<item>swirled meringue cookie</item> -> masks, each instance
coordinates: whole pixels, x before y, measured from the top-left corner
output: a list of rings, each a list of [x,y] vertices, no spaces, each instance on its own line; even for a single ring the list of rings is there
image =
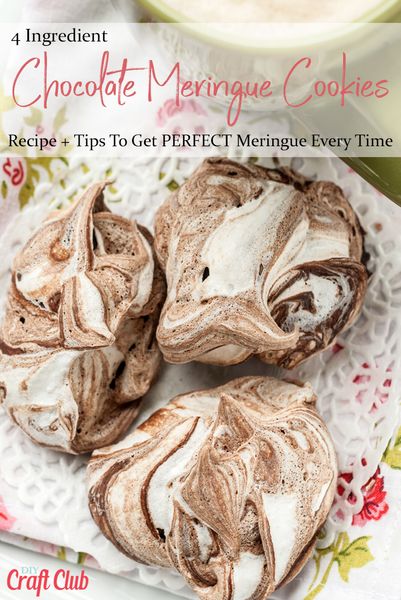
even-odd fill
[[[215,364],[226,365],[238,363],[255,354],[268,362],[291,368],[332,343],[337,334],[349,326],[359,314],[367,286],[367,271],[363,263],[363,233],[357,217],[340,189],[333,183],[321,181],[307,181],[288,169],[268,169],[250,164],[242,165],[226,159],[207,159],[194,173],[162,206],[156,217],[155,249],[166,274],[168,290],[157,333],[160,347],[167,361],[177,363],[195,360]]]
[[[332,505],[336,482],[337,464],[331,438],[314,405],[315,397],[309,384],[302,385],[265,377],[248,377],[236,380],[217,388],[178,396],[163,408],[155,413],[131,435],[119,444],[95,452],[88,465],[89,505],[94,519],[104,534],[126,555],[145,564],[175,567],[200,597],[206,600],[263,600],[279,586],[289,581],[298,573],[312,553],[318,529],[322,526]]]
[[[160,358],[155,336],[160,303],[164,294],[164,279],[154,260],[150,234],[134,222],[112,214],[103,202],[103,193],[106,183],[93,184],[70,209],[55,212],[33,236],[15,258],[5,314],[0,333],[0,396],[10,417],[37,443],[72,453],[81,453],[114,442],[128,427],[137,413],[141,396],[147,391],[157,371]]]

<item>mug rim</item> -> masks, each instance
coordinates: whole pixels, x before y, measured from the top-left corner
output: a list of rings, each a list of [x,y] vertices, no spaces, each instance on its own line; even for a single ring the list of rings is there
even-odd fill
[[[211,30],[207,23],[199,23],[195,21],[189,21],[186,16],[168,5],[164,0],[136,0],[160,22],[171,24],[183,32],[204,42],[233,50],[239,50],[247,52],[272,52],[295,48],[301,48],[305,46],[318,45],[333,40],[362,28],[365,24],[393,22],[392,18],[397,15],[401,18],[401,0],[384,0],[377,6],[364,13],[360,18],[354,21],[343,23],[344,28],[339,29],[334,27],[332,31],[322,31],[313,39],[309,36],[301,38],[294,38],[287,40],[281,44],[275,43],[269,45],[263,44],[249,44],[249,39],[232,41],[229,37],[221,32]]]

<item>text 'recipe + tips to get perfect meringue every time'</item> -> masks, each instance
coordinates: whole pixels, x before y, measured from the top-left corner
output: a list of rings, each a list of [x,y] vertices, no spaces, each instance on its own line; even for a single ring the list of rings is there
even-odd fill
[[[173,566],[182,574],[199,597],[205,600],[265,599],[279,586],[291,580],[302,568],[313,552],[317,533],[324,522],[333,501],[337,475],[336,456],[330,436],[314,405],[315,397],[309,385],[294,384],[267,377],[248,377],[233,381],[218,388],[180,395],[154,414],[121,443],[95,452],[88,466],[89,502],[92,515],[102,531],[122,552],[136,561],[163,567]]]
[[[164,281],[153,257],[151,236],[147,230],[133,222],[111,213],[102,200],[105,182],[90,187],[78,201],[66,210],[53,212],[14,259],[5,316],[1,326],[0,365],[0,389],[2,402],[11,418],[38,444],[73,453],[87,452],[115,441],[125,432],[138,412],[140,399],[147,392],[158,369],[160,356],[154,336],[160,305],[164,295]]]
[[[227,159],[207,159],[177,191],[170,195],[158,211],[155,224],[155,250],[166,275],[168,290],[157,331],[159,346],[166,360],[175,364],[194,360],[219,365],[237,364],[257,354],[263,361],[291,369],[310,356],[328,347],[339,333],[349,327],[359,314],[366,291],[368,276],[363,241],[363,231],[356,215],[339,187],[330,182],[307,180],[288,169],[269,169],[251,164],[239,164]]]

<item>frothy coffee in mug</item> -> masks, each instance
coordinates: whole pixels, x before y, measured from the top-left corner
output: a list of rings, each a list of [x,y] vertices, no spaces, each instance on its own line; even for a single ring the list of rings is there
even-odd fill
[[[383,3],[383,0],[212,0],[164,0],[169,6],[179,12],[190,21],[205,22],[258,22],[349,22],[360,19],[371,10]]]

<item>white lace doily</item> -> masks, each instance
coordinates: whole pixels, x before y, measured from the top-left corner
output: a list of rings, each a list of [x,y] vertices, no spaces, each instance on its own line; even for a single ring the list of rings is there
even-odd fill
[[[335,181],[345,190],[366,231],[366,246],[370,256],[369,266],[372,276],[361,316],[355,325],[340,338],[335,346],[309,361],[290,376],[311,380],[319,397],[318,406],[332,434],[337,451],[341,473],[346,473],[327,524],[327,536],[346,528],[362,507],[361,487],[375,472],[384,450],[397,422],[398,406],[398,388],[401,354],[401,210],[372,189],[338,160],[310,159],[292,164],[307,175]],[[85,483],[85,457],[73,457],[36,446],[10,421],[0,409],[0,475],[10,501],[18,502],[26,515],[25,530],[18,533],[91,554],[103,569],[189,597],[193,596],[179,575],[171,571],[138,565],[121,554],[100,533],[89,515]],[[106,176],[115,179],[115,184],[105,192],[112,210],[151,227],[154,213],[169,191],[182,183],[195,167],[195,160],[163,158],[147,160],[97,160],[92,163],[71,160],[68,168],[61,160],[51,182],[41,179],[28,206],[16,216],[0,240],[2,255],[0,274],[1,311],[9,281],[9,270],[13,255],[38,225],[48,210],[67,204],[76,193],[93,181]],[[239,366],[222,368],[196,364],[163,367],[159,380],[145,399],[140,420],[178,393],[198,388],[214,386],[240,375],[278,373],[277,369],[268,367],[256,359]]]

